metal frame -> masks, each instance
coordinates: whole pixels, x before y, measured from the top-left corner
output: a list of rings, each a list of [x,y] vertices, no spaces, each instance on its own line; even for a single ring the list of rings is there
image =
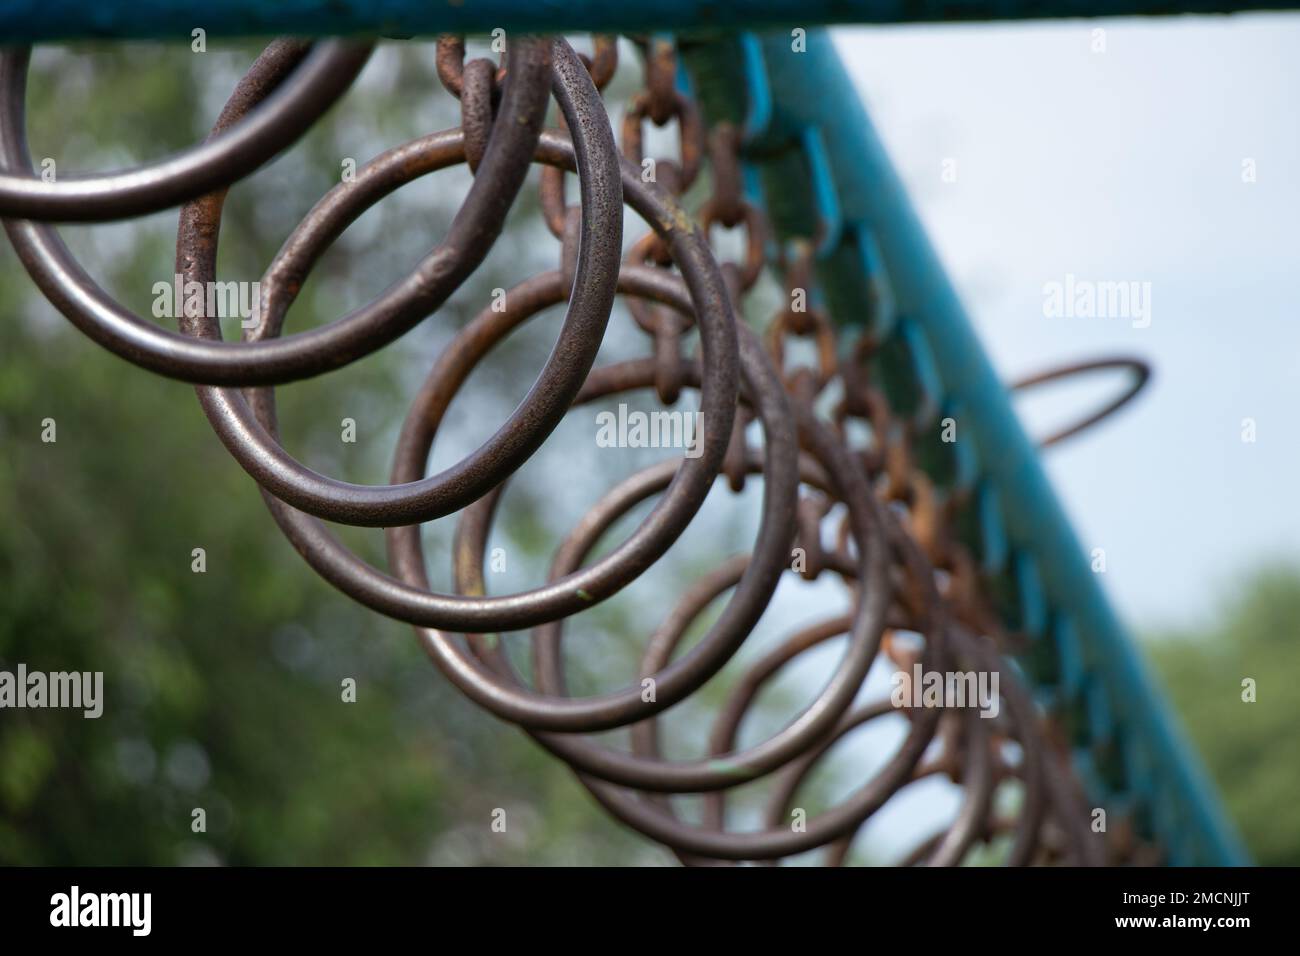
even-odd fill
[[[880,23],[1009,20],[1144,15],[1237,13],[1242,11],[1297,9],[1297,0],[941,0],[667,0],[641,4],[616,3],[605,0],[467,0],[461,3],[438,3],[425,0],[186,0],[7,0],[0,8],[0,35],[11,41],[104,38],[131,39],[188,39],[193,28],[204,28],[209,36],[382,34],[395,37],[443,32],[486,33],[499,26],[513,30],[629,32],[735,30],[758,30],[783,26],[811,27],[841,23]]]

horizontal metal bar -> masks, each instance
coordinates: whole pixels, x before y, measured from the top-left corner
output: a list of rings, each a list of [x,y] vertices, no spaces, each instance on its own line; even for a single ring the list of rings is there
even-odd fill
[[[190,40],[193,30],[201,28],[210,36],[379,34],[390,37],[441,33],[488,33],[496,28],[522,31],[683,32],[749,30],[844,23],[885,23],[1000,20],[1231,13],[1255,10],[1292,10],[1300,8],[1300,0],[931,0],[659,0],[653,3],[617,3],[604,0],[269,0],[8,0],[0,5],[0,37],[9,42],[110,38]]]

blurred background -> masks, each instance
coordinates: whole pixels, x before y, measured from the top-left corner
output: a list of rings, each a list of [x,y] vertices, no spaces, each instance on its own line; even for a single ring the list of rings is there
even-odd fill
[[[1106,588],[1145,648],[1257,862],[1300,864],[1300,644],[1300,513],[1290,507],[1298,435],[1288,407],[1300,361],[1293,290],[1300,267],[1300,127],[1294,122],[1300,75],[1300,17],[1249,17],[836,31],[837,43],[998,368],[1009,378],[1058,362],[1123,350],[1155,364],[1155,382],[1128,411],[1052,454],[1048,468],[1086,546],[1107,549]],[[55,710],[0,711],[0,864],[665,864],[672,858],[609,820],[565,768],[461,696],[429,665],[406,627],[363,609],[317,578],[281,536],[249,480],[213,436],[189,387],[140,372],[82,337],[38,295],[6,242],[0,244],[0,668],[104,671],[105,709],[98,721]],[[184,45],[69,46],[37,50],[28,91],[33,156],[56,158],[60,174],[133,165],[199,140],[259,47],[215,42],[201,55]],[[279,389],[284,445],[311,468],[352,481],[385,482],[405,406],[434,357],[492,293],[558,263],[558,248],[538,219],[535,171],[490,259],[440,313],[379,354],[323,378]],[[220,279],[255,281],[298,219],[340,179],[341,165],[459,121],[455,102],[437,84],[431,44],[385,43],[348,96],[295,148],[231,191],[222,233]],[[664,596],[751,541],[759,490],[716,497],[654,572],[567,627],[568,669],[575,694],[613,688],[632,679],[641,642],[664,614]],[[364,214],[321,260],[289,315],[289,331],[320,325],[367,301],[406,272],[441,236],[469,179],[462,168],[418,180]],[[624,449],[613,461],[591,447],[591,419],[573,414],[512,482],[493,540],[509,561],[489,586],[499,594],[543,581],[552,547],[613,479],[659,457]],[[514,334],[474,373],[440,434],[429,467],[451,465],[492,433],[526,391],[554,341],[562,311],[552,309]],[[150,316],[156,281],[172,281],[176,212],[122,224],[61,230],[90,273],[128,307]],[[790,583],[735,663],[665,719],[668,756],[693,755],[716,692],[771,639],[842,608],[836,589]],[[1041,287],[1065,277],[1152,282],[1152,325],[1044,318]],[[1027,395],[1021,408],[1032,431],[1045,430],[1119,383],[1101,380]],[[903,810],[882,813],[857,843],[858,862],[884,862],[929,830]],[[741,742],[760,739],[808,697],[816,656],[768,691]],[[810,809],[864,778],[882,758],[888,727],[814,781]],[[425,527],[432,585],[449,590],[452,518]],[[600,361],[641,355],[646,345],[618,307]],[[607,100],[615,119],[640,73],[628,46]],[[382,533],[341,528],[342,539],[383,568]],[[938,792],[912,805],[940,817],[955,810],[952,795]],[[777,290],[764,290],[750,320],[770,315]],[[1240,703],[1241,678],[1257,679],[1258,702]],[[1256,443],[1240,441],[1245,417],[1259,423]],[[43,419],[57,421],[57,443],[41,442]],[[342,419],[356,420],[356,443],[340,441]],[[504,835],[488,827],[495,808],[509,815]],[[190,570],[195,547],[206,549],[206,573]],[[356,680],[356,703],[341,702],[343,679]],[[1256,160],[1257,181],[1242,182],[1242,159]],[[206,810],[207,832],[192,832],[193,809]]]

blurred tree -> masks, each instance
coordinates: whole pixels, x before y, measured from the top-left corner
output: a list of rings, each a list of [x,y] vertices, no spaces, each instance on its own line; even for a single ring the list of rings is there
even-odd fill
[[[1215,622],[1200,631],[1163,634],[1147,646],[1191,737],[1199,749],[1256,863],[1293,866],[1300,863],[1300,819],[1295,796],[1300,787],[1300,737],[1295,732],[1300,716],[1300,645],[1297,641],[1297,623],[1300,619],[1300,568],[1286,565],[1263,568],[1246,576]],[[1246,679],[1254,682],[1255,702],[1243,701]]]

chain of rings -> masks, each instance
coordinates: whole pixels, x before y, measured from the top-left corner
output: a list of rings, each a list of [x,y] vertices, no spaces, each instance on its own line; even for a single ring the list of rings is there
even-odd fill
[[[761,339],[736,317],[741,303],[769,267],[792,291],[811,282],[811,244],[792,244],[772,262],[764,214],[742,191],[739,132],[727,123],[706,128],[697,107],[676,85],[673,44],[643,40],[645,84],[630,102],[617,141],[600,95],[619,62],[615,38],[595,37],[592,56],[579,55],[563,39],[513,38],[501,63],[465,58],[464,41],[446,36],[437,43],[437,75],[461,107],[462,125],[385,150],[323,196],[294,229],[262,276],[260,321],[237,342],[223,341],[216,318],[186,314],[173,332],[131,313],[83,271],[54,224],[119,219],[181,205],[175,268],[187,281],[213,281],[225,190],[292,143],[345,92],[372,52],[367,43],[274,41],[242,77],[205,142],[164,161],[119,173],[42,183],[33,170],[25,134],[26,49],[0,53],[0,216],[21,262],[44,295],[83,333],[136,366],[193,384],[211,425],[235,459],[258,483],[272,516],[303,558],[335,587],[379,613],[410,624],[438,670],[480,706],[520,727],[568,766],[607,811],[691,863],[771,861],[823,847],[826,863],[842,864],[859,829],[895,795],[925,778],[944,777],[962,789],[958,813],[899,863],[957,865],[979,845],[1003,839],[1009,864],[1100,861],[1074,778],[1027,690],[998,653],[1006,638],[981,591],[973,560],[949,531],[950,509],[911,460],[909,434],[867,372],[871,339],[841,349],[835,328],[818,308],[780,310]],[[542,164],[541,209],[562,250],[558,268],[526,279],[467,324],[435,362],[403,422],[388,486],[355,485],[316,473],[291,457],[278,441],[274,386],[336,370],[385,346],[439,309],[490,251],[533,163]],[[511,477],[574,407],[639,390],[674,404],[683,390],[697,391],[703,423],[698,454],[646,467],[607,492],[557,547],[546,583],[513,595],[488,595],[483,568],[496,510]],[[645,644],[637,679],[620,691],[572,697],[564,679],[564,622],[631,584],[679,538],[720,478],[735,492],[761,481],[762,506],[753,548],[692,582]],[[284,335],[285,314],[320,255],[368,208],[419,176],[466,162],[475,178],[443,241],[377,298],[320,328]],[[477,363],[510,332],[549,306],[567,307],[557,343],[523,402],[479,449],[439,474],[425,472],[442,416]],[[657,716],[694,693],[724,667],[751,633],[786,574],[842,581],[851,609],[794,634],[756,661],[728,692],[698,760],[663,758]],[[994,720],[966,708],[854,705],[870,668],[882,655],[896,669],[998,671],[1003,706]],[[839,740],[888,715],[903,715],[907,734],[880,769],[834,806],[795,825],[790,821],[800,788]],[[760,691],[806,651],[847,637],[837,669],[802,713],[767,740],[742,748],[739,734]],[[430,591],[419,524],[455,514],[454,593]],[[650,342],[646,357],[593,368],[617,295]],[[332,535],[325,522],[385,528],[390,568],[373,568]],[[728,792],[761,778],[771,783],[758,827],[736,828]],[[656,160],[654,182],[642,177],[645,124],[678,126],[680,154]],[[531,629],[532,680],[522,678],[493,634]],[[590,556],[611,526],[646,501],[654,506],[626,539],[594,561]],[[708,241],[712,228],[744,230],[745,255],[719,264]],[[683,211],[682,197],[707,167],[713,189],[694,217]],[[623,254],[623,205],[642,217],[650,230]],[[787,344],[796,337],[812,340],[814,366],[788,367]],[[687,634],[724,596],[728,601],[702,638],[678,655]],[[677,815],[673,794],[703,795],[698,822]],[[631,749],[612,749],[590,735],[629,727]],[[870,425],[871,447],[857,448],[847,438],[852,419]],[[579,203],[566,203],[565,173],[577,173]],[[550,97],[559,105],[561,128],[543,128]],[[1013,807],[996,797],[1007,781],[1018,785]],[[813,408],[827,393],[839,395],[830,416]],[[899,633],[924,635],[919,648]]]

